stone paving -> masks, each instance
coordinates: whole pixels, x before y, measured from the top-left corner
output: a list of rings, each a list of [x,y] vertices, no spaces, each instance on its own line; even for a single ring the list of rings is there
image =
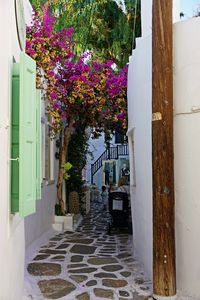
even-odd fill
[[[136,262],[132,256],[132,236],[125,231],[114,230],[111,235],[107,235],[107,224],[109,215],[95,204],[90,214],[86,216],[76,232],[63,232],[50,239],[48,243],[44,245],[40,248],[38,253],[27,266],[28,276],[25,280],[30,280],[31,284],[35,286],[35,292],[32,291],[26,299],[56,299],[71,300],[75,299],[84,300],[109,299],[130,300],[147,300],[151,292],[151,283],[145,278],[140,265]]]

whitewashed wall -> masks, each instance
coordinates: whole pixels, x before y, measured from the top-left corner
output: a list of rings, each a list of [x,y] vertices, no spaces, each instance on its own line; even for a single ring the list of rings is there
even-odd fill
[[[144,37],[151,35],[152,25],[152,0],[141,0],[141,11],[142,29],[142,38],[146,38]]]
[[[44,233],[52,229],[52,225],[54,222],[54,217],[56,198],[56,180],[54,183],[48,184],[48,182],[42,186],[42,198],[36,202],[36,213],[33,214],[26,217],[24,223],[25,221],[25,247],[27,247]],[[57,170],[57,165],[56,167],[56,172]],[[57,174],[55,171],[55,175]]]
[[[14,1],[10,0],[4,1],[0,0],[0,38],[1,42],[0,53],[0,71],[1,75],[0,86],[1,95],[0,100],[0,164],[1,168],[0,177],[0,194],[1,198],[0,205],[0,258],[1,274],[2,274],[0,282],[0,298],[3,300],[11,300],[22,299],[24,263],[24,220],[17,215],[13,216],[10,215],[10,188],[9,183],[10,171],[9,173],[10,165],[9,159],[10,157],[10,128],[5,127],[10,124],[10,110],[11,88],[11,71],[13,56],[17,61],[18,59],[20,51],[18,44],[16,32],[14,10]]]
[[[152,0],[141,0],[141,9],[142,27],[142,37],[145,38],[145,37],[150,35],[151,34],[152,24]],[[180,20],[181,2],[184,0],[174,0],[173,3],[173,18],[174,22],[178,22]]]
[[[152,28],[152,0],[148,1],[144,0],[141,3],[142,33],[142,37],[137,39],[136,43],[136,47],[130,59],[128,77],[128,129],[130,161],[132,166],[130,170],[130,177],[135,179],[131,181],[131,200],[133,227],[133,249],[135,257],[144,264],[144,269],[148,277],[152,279],[152,183],[151,132],[151,123],[152,79],[152,40],[151,36]],[[132,147],[132,142],[133,140],[134,146]],[[134,165],[135,170],[132,169]]]
[[[1,169],[0,176],[0,194],[1,198],[0,205],[0,264],[1,268],[0,295],[0,300],[22,300],[23,296],[24,270],[25,244],[24,222],[26,227],[26,244],[30,243],[46,231],[51,228],[52,220],[54,212],[55,194],[55,185],[45,186],[42,191],[43,199],[37,202],[37,212],[33,215],[25,219],[16,214],[11,216],[10,211],[10,126],[11,92],[11,74],[13,61],[19,62],[20,50],[17,37],[14,3],[14,0],[8,0],[6,1],[0,0],[0,38],[1,42],[0,53],[0,71],[1,75],[0,86],[1,93],[0,102],[0,162]],[[26,12],[30,13],[30,4],[25,0]]]
[[[135,165],[135,171],[132,168],[130,176],[133,178],[135,173],[135,189],[131,188],[133,231],[134,244],[133,246],[134,254],[144,265],[146,273],[150,278],[152,275],[152,170],[151,166],[152,162],[151,155],[151,62],[152,58],[151,53],[151,36],[146,36],[145,38],[141,38],[136,49],[133,53],[129,66],[128,83],[128,102],[129,122],[128,126],[132,137],[128,137],[134,139],[134,154],[130,152],[130,156],[134,155]]]
[[[33,242],[37,239],[44,233],[52,228],[52,223],[54,223],[54,217],[56,198],[56,184],[58,168],[58,161],[55,160],[53,169],[55,174],[54,173],[55,182],[49,181],[43,181],[42,192],[42,196],[41,200],[37,200],[36,205],[36,213],[33,214],[25,218],[25,247],[29,246]],[[32,19],[32,9],[28,0],[24,0],[24,4],[25,12],[26,23],[29,25]],[[45,120],[45,113],[44,100],[41,104],[42,106],[42,119]],[[56,150],[55,145],[53,151],[53,157]]]
[[[199,188],[200,176],[200,33],[200,18],[193,18],[191,20],[175,24],[174,29],[174,108],[175,116],[174,120],[175,128],[175,185],[176,207],[176,226],[177,268],[177,279],[178,289],[188,294],[193,294],[200,300],[200,259],[199,255],[200,251],[200,192]]]
[[[175,23],[180,21],[180,16],[181,8],[183,0],[173,0],[173,22]]]
[[[200,167],[200,64],[200,17],[187,21],[174,24],[174,137],[175,185],[176,207],[176,249],[177,271],[177,287],[181,294],[187,297],[183,299],[190,299],[192,295],[196,299],[200,299],[200,288],[199,284],[200,276],[200,261],[199,257],[200,249],[200,243],[199,239],[200,231],[200,194],[199,189]],[[137,47],[132,56],[129,69],[128,99],[129,117],[129,130],[130,134],[134,134],[135,148],[136,186],[132,191],[132,201],[134,228],[134,246],[135,254],[144,265],[147,274],[152,275],[152,227],[151,220],[152,216],[151,165],[151,65],[151,38],[146,23],[146,36],[137,41]],[[174,19],[178,21],[178,12],[174,11]],[[177,1],[174,6],[177,11],[179,6]]]
[[[86,174],[86,179],[89,183],[91,180],[91,164],[94,163],[105,150],[104,137],[103,133],[98,139],[94,139],[90,138],[89,141],[89,150],[92,154],[93,156],[92,158],[89,154],[87,157]],[[94,182],[97,186],[101,187],[102,185],[102,174],[99,172],[98,171],[94,178]]]

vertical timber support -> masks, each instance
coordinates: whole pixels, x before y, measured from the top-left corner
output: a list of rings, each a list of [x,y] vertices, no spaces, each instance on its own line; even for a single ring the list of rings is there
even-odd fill
[[[174,208],[175,204],[174,195],[174,172],[173,149],[173,63],[172,54],[173,50],[172,17],[172,0],[153,0],[153,29],[152,48],[153,54],[152,61],[153,65],[152,84],[152,95],[153,99],[152,110],[152,153],[153,175],[153,287],[154,299],[169,299],[171,300],[176,298],[176,282],[175,259],[175,225]]]

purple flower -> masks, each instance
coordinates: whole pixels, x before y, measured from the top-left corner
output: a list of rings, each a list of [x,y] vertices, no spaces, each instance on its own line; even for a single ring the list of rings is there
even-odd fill
[[[52,77],[56,75],[55,74],[54,72],[50,70],[50,71],[47,72],[47,76],[48,75]],[[53,97],[52,99],[54,99]]]
[[[118,114],[117,118],[119,119],[117,120],[123,120],[126,115],[126,114],[127,113],[123,112],[119,114]]]
[[[51,99],[53,100],[57,99],[58,96],[57,95],[55,92],[51,92],[50,95]]]

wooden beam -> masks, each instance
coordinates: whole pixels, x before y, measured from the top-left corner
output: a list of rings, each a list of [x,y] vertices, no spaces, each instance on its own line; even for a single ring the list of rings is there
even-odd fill
[[[152,56],[153,70],[152,79],[153,87],[152,95],[153,99],[152,110],[152,152],[153,174],[153,283],[154,295],[165,297],[176,295],[175,249],[175,237],[174,214],[174,173],[173,150],[173,67],[172,54],[173,46],[172,42],[173,38],[172,29],[172,0],[153,0],[153,21]]]

